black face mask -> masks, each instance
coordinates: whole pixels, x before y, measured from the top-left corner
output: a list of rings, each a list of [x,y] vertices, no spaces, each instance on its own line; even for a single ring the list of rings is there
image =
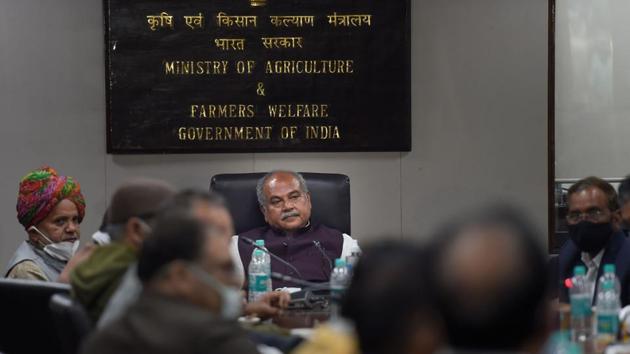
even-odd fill
[[[570,239],[575,243],[582,252],[587,252],[591,254],[594,254],[600,251],[606,244],[609,240],[613,232],[612,224],[610,222],[606,223],[595,223],[587,221],[582,221],[577,224],[568,226]]]

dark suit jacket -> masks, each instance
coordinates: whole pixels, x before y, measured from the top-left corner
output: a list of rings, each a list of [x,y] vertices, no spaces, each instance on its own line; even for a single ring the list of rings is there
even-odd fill
[[[240,235],[253,239],[264,239],[266,249],[297,268],[303,279],[313,282],[328,282],[334,265],[335,259],[341,257],[344,241],[343,234],[339,231],[320,224],[312,224],[289,236],[283,232],[266,226],[247,231]],[[248,269],[254,247],[245,242],[239,242],[238,246],[241,260],[246,277],[245,286],[248,278]],[[277,272],[295,277],[299,277],[291,268],[271,257],[271,270]],[[272,279],[273,288],[296,286],[292,283],[280,280]],[[321,247],[321,251],[312,243],[319,240]]]
[[[145,292],[123,317],[98,331],[88,338],[81,353],[97,354],[106,353],[126,354],[139,353],[171,354],[202,353],[233,354],[241,354],[258,353],[255,345],[249,340],[247,335],[235,320],[230,321],[221,319],[204,309],[182,301],[157,294],[153,294]]]
[[[604,264],[615,264],[616,270],[616,275],[620,281],[621,289],[621,300],[622,306],[630,305],[630,241],[623,232],[619,231],[614,233],[607,244],[598,270],[597,281],[603,273]],[[564,285],[564,280],[573,276],[573,270],[576,265],[584,265],[581,259],[581,252],[575,243],[569,239],[565,243],[560,251],[558,259],[558,275],[557,282],[560,302],[569,303],[568,290]]]

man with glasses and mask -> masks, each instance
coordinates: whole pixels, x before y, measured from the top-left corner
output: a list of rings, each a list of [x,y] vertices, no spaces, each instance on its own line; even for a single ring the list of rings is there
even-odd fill
[[[175,188],[163,181],[144,178],[137,178],[122,184],[114,193],[111,200],[106,228],[112,243],[97,247],[90,256],[70,273],[70,281],[73,295],[85,308],[93,322],[97,321],[113,293],[115,292],[128,269],[137,261],[138,255],[143,243],[152,231],[151,223],[156,213],[162,205],[175,195]]]
[[[154,234],[144,244],[138,261],[138,275],[143,284],[143,290],[139,298],[122,317],[103,328],[87,339],[82,352],[91,354],[112,353],[208,353],[225,354],[258,353],[257,349],[236,321],[241,312],[242,298],[235,273],[234,263],[229,252],[230,237],[218,228],[203,221],[188,211],[172,208],[163,212],[157,217]]]
[[[311,197],[303,177],[298,173],[291,171],[272,171],[261,178],[258,182],[256,191],[260,209],[268,225],[245,232],[240,235],[255,240],[262,239],[269,251],[283,259],[298,270],[299,274],[292,268],[271,257],[271,267],[272,271],[314,282],[328,282],[336,258],[349,256],[352,250],[358,250],[358,242],[348,235],[324,225],[312,223],[310,218],[311,214]],[[238,272],[245,275],[254,249],[252,245],[235,236],[232,242],[232,252],[240,257],[241,262]],[[273,280],[273,288],[296,286],[290,282]]]
[[[25,229],[29,238],[21,244],[9,262],[4,274],[9,278],[15,278],[48,281],[57,281],[60,275],[78,248],[80,235],[80,224],[85,214],[85,202],[78,183],[71,177],[59,176],[52,167],[44,167],[26,174],[20,182],[17,203],[17,216],[19,221]]]
[[[567,221],[570,239],[563,245],[558,258],[560,302],[569,302],[568,290],[564,285],[564,280],[573,276],[573,268],[577,265],[584,265],[587,269],[587,277],[595,284],[593,292],[595,291],[599,277],[603,274],[604,264],[614,264],[617,276],[621,284],[621,301],[623,306],[630,305],[630,242],[619,228],[620,216],[617,195],[614,189],[608,182],[596,177],[589,177],[576,182],[568,191],[568,206]]]

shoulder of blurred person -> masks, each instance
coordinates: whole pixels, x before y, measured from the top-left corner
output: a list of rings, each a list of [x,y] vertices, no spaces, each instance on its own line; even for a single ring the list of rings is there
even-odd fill
[[[236,321],[225,320],[197,306],[178,299],[150,292],[144,292],[122,317],[100,328],[86,340],[82,352],[87,354],[112,353],[120,354],[131,353],[162,353],[166,354],[177,353],[200,353],[205,352],[221,354],[242,354],[257,353],[255,345],[247,339],[247,335]]]
[[[137,252],[131,247],[123,243],[115,242],[108,245],[98,246],[87,259],[77,266],[70,274],[70,283],[72,287],[72,294],[84,307],[93,321],[97,321],[112,295],[118,287],[123,276],[126,272],[129,266],[137,260]]]
[[[77,251],[73,256],[68,262],[61,273],[58,279],[58,282],[63,283],[70,283],[70,275],[78,265],[79,265],[89,258],[98,245],[92,242],[87,242],[89,243],[85,245],[81,245]]]
[[[119,285],[109,299],[102,312],[97,324],[97,328],[101,328],[121,317],[126,313],[128,309],[139,297],[142,291],[142,285],[137,275],[137,263],[135,263],[128,267]]]

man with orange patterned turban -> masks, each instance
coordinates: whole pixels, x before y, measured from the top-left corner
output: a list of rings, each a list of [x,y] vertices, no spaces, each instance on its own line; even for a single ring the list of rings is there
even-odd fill
[[[56,281],[69,260],[78,249],[80,234],[80,225],[85,213],[85,202],[78,183],[70,177],[60,176],[52,167],[44,167],[26,174],[20,182],[17,203],[17,216],[27,233],[28,239],[19,246],[6,268],[5,277],[12,278],[31,279],[47,281]]]

